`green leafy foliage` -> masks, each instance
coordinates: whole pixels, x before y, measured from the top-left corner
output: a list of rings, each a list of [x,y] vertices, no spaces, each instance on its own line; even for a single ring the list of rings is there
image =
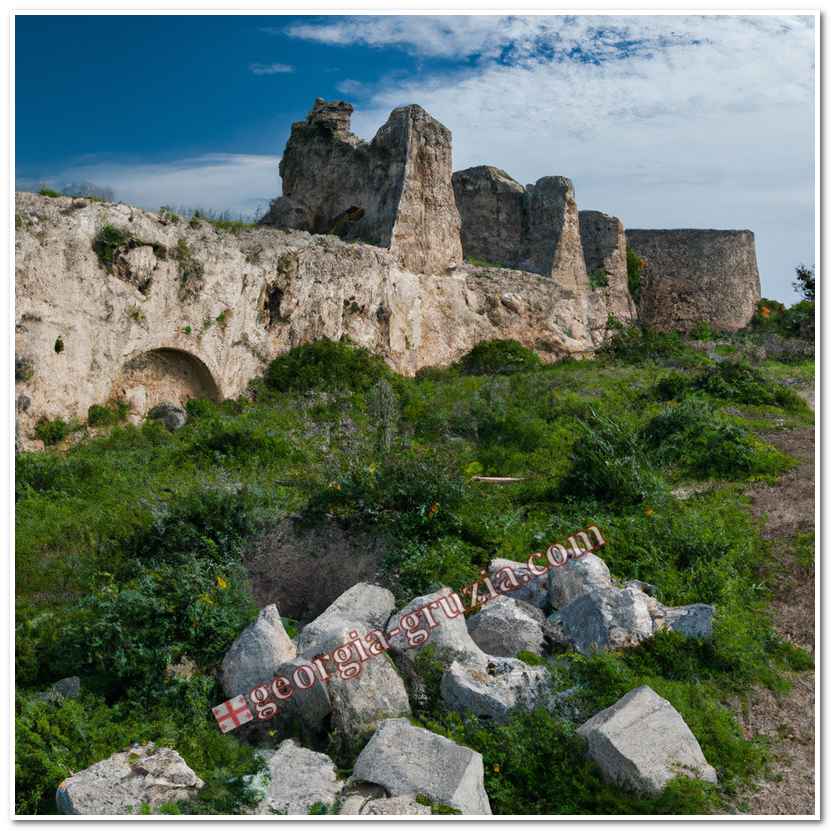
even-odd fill
[[[152,740],[174,746],[208,784],[197,802],[166,806],[165,812],[237,812],[251,796],[240,777],[257,769],[249,746],[217,730],[209,709],[225,697],[213,681],[223,652],[255,614],[241,557],[263,527],[298,513],[309,523],[338,521],[345,533],[366,529],[384,540],[384,578],[402,603],[442,585],[467,585],[495,556],[519,560],[591,523],[598,525],[606,541],[601,554],[616,578],[653,582],[667,605],[702,602],[717,606],[714,639],[700,642],[664,632],[637,649],[586,658],[570,652],[550,660],[522,654],[527,662],[548,667],[557,690],[577,688],[573,721],[546,713],[519,714],[499,727],[448,713],[440,698],[442,665],[429,645],[415,657],[421,697],[413,697],[414,714],[423,723],[484,754],[487,789],[495,812],[698,813],[721,810],[733,789],[756,778],[766,761],[763,746],[744,740],[726,702],[760,683],[784,692],[786,672],[810,668],[811,656],[780,641],[770,623],[764,574],[770,547],[760,537],[739,489],[746,476],[769,475],[788,462],[756,437],[734,407],[762,408],[770,418],[802,418],[772,377],[791,377],[795,367],[768,362],[761,371],[714,367],[679,337],[621,328],[619,341],[600,359],[541,366],[522,352],[483,349],[473,362],[483,374],[469,374],[460,366],[398,378],[379,360],[345,343],[300,347],[274,362],[248,398],[227,402],[189,401],[187,426],[172,434],[150,421],[139,427],[115,424],[106,433],[60,452],[20,453],[16,461],[17,550],[16,667],[18,688],[18,810],[54,811],[53,793],[61,778],[137,741]],[[585,756],[574,725],[644,682],[679,709],[721,777],[717,787],[679,778],[658,799],[645,799],[606,783]],[[35,701],[32,693],[69,674],[82,675],[83,699],[57,704]],[[666,483],[679,477],[719,478],[717,490],[675,500]],[[351,767],[357,746],[333,744],[342,767]],[[480,474],[516,476],[521,481],[504,486],[475,481]],[[795,556],[809,562],[809,542],[793,541]],[[813,366],[804,365],[802,382],[812,379]],[[173,670],[188,665],[190,678]]]
[[[640,303],[641,280],[642,272],[645,263],[635,251],[629,246],[627,246],[626,253],[628,286],[629,292],[636,304]]]
[[[608,274],[604,268],[598,268],[588,274],[590,287],[593,289],[608,287]]]
[[[473,375],[493,375],[529,371],[535,369],[540,366],[540,360],[536,353],[513,339],[484,341],[479,343],[459,361],[459,367],[464,374]]]
[[[346,343],[321,339],[295,349],[271,362],[265,372],[265,382],[272,390],[281,391],[307,392],[314,390],[349,390],[357,392],[365,392],[382,378],[388,379],[393,375],[382,359],[371,354],[368,350]]]
[[[35,436],[49,446],[58,444],[66,438],[71,431],[69,426],[63,419],[57,418],[52,420],[45,418],[41,418],[37,423],[35,427]]]

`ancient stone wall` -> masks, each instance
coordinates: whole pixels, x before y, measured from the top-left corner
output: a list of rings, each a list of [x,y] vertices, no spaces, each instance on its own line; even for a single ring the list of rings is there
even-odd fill
[[[126,398],[137,418],[161,401],[185,402],[189,397],[233,397],[241,394],[274,356],[317,338],[348,339],[381,355],[396,371],[411,375],[424,366],[451,364],[483,339],[513,338],[536,350],[545,361],[592,352],[595,326],[583,298],[541,276],[507,269],[460,266],[450,275],[422,275],[403,269],[394,254],[381,248],[302,232],[260,228],[236,234],[217,230],[207,222],[178,220],[124,205],[18,193],[16,199],[16,350],[22,370],[16,384],[22,443],[31,446],[34,426],[41,417],[86,418],[88,406]],[[109,270],[94,249],[104,227],[116,228],[127,242],[111,251]]]
[[[462,222],[462,241],[464,256],[469,259],[485,261],[543,275],[554,280],[564,288],[584,296],[588,290],[588,283],[581,245],[578,213],[572,183],[564,177],[543,177],[534,184],[523,187],[502,170],[487,165],[454,172],[453,187]]]
[[[623,322],[632,320],[638,315],[628,287],[625,232],[622,222],[617,218],[598,211],[579,211],[580,236],[586,269],[592,286],[589,302],[597,307],[604,306],[608,314]],[[599,310],[592,318],[599,320]]]
[[[645,262],[641,281],[640,320],[646,325],[657,329],[689,331],[699,322],[706,322],[716,330],[735,331],[749,324],[761,293],[753,233],[748,230],[700,230],[696,229],[656,230],[626,230],[627,243]]]
[[[418,105],[396,108],[369,144],[350,132],[351,105],[343,101],[327,102],[319,98],[305,121],[295,123],[280,163],[280,174],[283,180],[283,195],[275,201],[261,223],[277,228],[304,230],[321,234],[334,234],[346,240],[361,241],[389,249],[404,268],[421,273],[440,274],[461,261],[460,223],[451,185],[451,133]]]

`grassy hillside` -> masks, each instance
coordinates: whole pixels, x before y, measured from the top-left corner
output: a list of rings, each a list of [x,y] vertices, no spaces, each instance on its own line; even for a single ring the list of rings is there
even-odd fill
[[[247,798],[240,777],[257,769],[252,751],[231,735],[220,735],[209,708],[224,699],[213,675],[231,641],[256,615],[241,555],[260,530],[297,513],[310,525],[336,518],[349,531],[369,531],[385,538],[387,580],[401,602],[441,584],[459,588],[495,557],[525,560],[532,551],[592,522],[608,541],[601,553],[615,576],[653,582],[666,604],[705,602],[718,605],[714,642],[691,642],[669,632],[636,649],[586,659],[571,652],[548,661],[557,685],[582,687],[575,722],[607,706],[636,685],[647,683],[679,709],[719,774],[719,787],[680,779],[657,800],[641,799],[602,783],[596,768],[584,759],[574,722],[539,711],[494,728],[446,711],[437,701],[437,675],[426,650],[421,664],[434,696],[416,715],[422,723],[484,753],[487,789],[495,813],[630,813],[714,811],[740,786],[765,769],[765,746],[744,740],[727,704],[755,684],[785,689],[784,669],[809,666],[811,658],[775,637],[766,609],[770,595],[758,572],[768,553],[741,495],[749,480],[775,477],[793,462],[757,436],[759,431],[812,424],[812,412],[781,378],[812,378],[813,364],[714,362],[673,335],[658,335],[623,329],[596,360],[544,366],[516,343],[482,344],[452,369],[428,371],[415,380],[394,376],[380,360],[347,345],[319,342],[276,359],[243,400],[190,403],[188,425],[173,435],[156,423],[98,428],[71,447],[19,455],[17,462],[17,810],[28,813],[53,811],[54,788],[64,777],[139,739],[172,744],[208,784],[192,811],[237,811]],[[50,705],[32,694],[70,673],[82,676],[85,691],[81,699]],[[355,757],[332,735],[329,750],[346,771]],[[498,486],[473,481],[476,475],[517,476],[522,482]],[[186,658],[195,668],[177,672]]]

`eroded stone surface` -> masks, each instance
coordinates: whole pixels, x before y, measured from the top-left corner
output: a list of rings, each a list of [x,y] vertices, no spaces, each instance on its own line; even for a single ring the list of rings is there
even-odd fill
[[[239,695],[247,695],[254,687],[270,681],[281,664],[295,657],[298,652],[284,628],[276,605],[270,605],[260,611],[257,620],[246,628],[234,642],[224,657],[222,664],[222,682],[224,691],[229,699]]]
[[[714,783],[718,781],[715,770],[707,762],[695,737],[681,716],[669,702],[659,696],[649,686],[642,686],[631,691],[610,707],[596,714],[578,729],[578,734],[587,739],[589,756],[597,763],[606,779],[635,790],[652,794],[660,793],[668,782],[676,776],[688,776]]]
[[[388,248],[405,268],[421,273],[440,274],[461,261],[460,223],[451,183],[451,132],[417,105],[396,108],[369,144],[350,132],[352,106],[346,102],[317,100],[305,121],[295,123],[279,165],[284,190],[262,222],[275,227],[331,234]]]
[[[382,248],[299,232],[263,227],[234,234],[216,229],[207,222],[173,222],[168,217],[125,205],[17,193],[15,209],[21,222],[15,236],[16,352],[29,362],[16,384],[16,395],[25,395],[31,404],[18,414],[23,449],[39,446],[33,428],[41,417],[85,420],[89,407],[118,397],[132,402],[134,420],[163,400],[182,406],[191,398],[238,397],[273,358],[296,346],[321,338],[348,339],[383,357],[397,372],[410,376],[423,367],[451,364],[483,339],[512,338],[537,351],[545,362],[588,353],[594,348],[586,303],[556,282],[521,271],[463,265],[446,276],[419,275],[401,268],[394,255]],[[157,257],[148,294],[104,269],[92,247],[98,233],[107,224],[167,251],[165,259]],[[200,288],[181,300],[182,272],[179,251],[187,251],[185,274],[201,269]]]
[[[193,798],[204,785],[203,781],[191,770],[179,754],[171,748],[157,748],[151,743],[143,746],[135,745],[126,751],[117,753],[62,781],[57,789],[56,797],[58,809],[62,814],[88,815],[125,814],[137,813],[142,805],[148,805],[152,809],[169,802],[176,802]]]
[[[517,659],[491,657],[485,670],[465,666],[455,661],[443,674],[441,685],[442,697],[447,706],[460,712],[470,711],[480,716],[499,722],[505,721],[513,709],[521,708],[529,711],[548,701],[550,689],[550,677],[546,668],[541,666],[533,667]]]
[[[536,654],[542,654],[545,641],[544,625],[545,617],[536,607],[509,596],[502,596],[489,602],[478,612],[467,619],[467,628],[472,639],[483,651],[492,656],[513,657],[523,650]]]
[[[630,229],[626,231],[627,242],[645,262],[641,279],[640,319],[643,323],[655,329],[688,331],[700,322],[707,322],[714,330],[735,331],[744,327],[750,322],[761,295],[753,232],[746,230],[704,230],[698,229],[652,230]]]
[[[422,794],[434,802],[447,805],[468,814],[492,814],[483,781],[484,773],[482,755],[423,728],[414,727],[405,719],[389,719],[381,723],[370,741],[357,758],[350,782],[367,782],[382,785],[392,796]]]
[[[293,739],[286,739],[267,760],[270,774],[270,781],[265,798],[257,806],[256,813],[263,814],[307,815],[311,807],[319,803],[329,807],[335,804],[344,784],[338,780],[335,765],[328,756],[299,746]]]

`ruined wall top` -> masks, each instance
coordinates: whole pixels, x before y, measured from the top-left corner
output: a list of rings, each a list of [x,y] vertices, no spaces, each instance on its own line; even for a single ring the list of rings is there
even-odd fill
[[[351,241],[361,241],[388,248],[405,268],[421,273],[442,273],[462,261],[460,222],[451,186],[452,164],[450,131],[417,105],[396,108],[369,144],[349,131],[352,106],[346,102],[317,99],[305,121],[295,123],[278,168],[283,181],[283,195],[275,201],[261,223],[275,227],[336,235]]]

